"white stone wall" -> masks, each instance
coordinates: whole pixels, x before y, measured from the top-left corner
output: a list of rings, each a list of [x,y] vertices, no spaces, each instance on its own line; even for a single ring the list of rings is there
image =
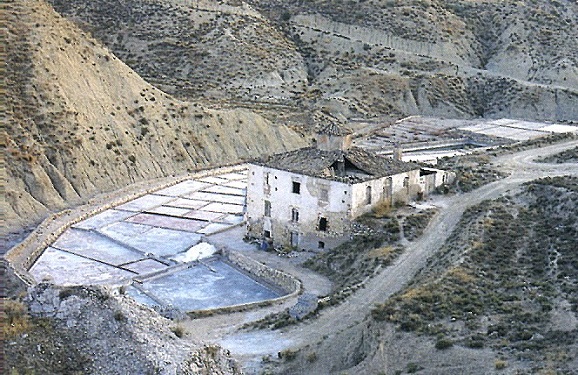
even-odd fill
[[[312,249],[317,248],[321,240],[327,248],[331,248],[348,239],[350,234],[351,221],[361,215],[370,211],[377,204],[386,200],[390,205],[403,204],[417,198],[424,186],[420,184],[420,174],[419,169],[352,185],[293,173],[250,164],[248,176],[247,214],[248,234],[256,238],[262,238],[265,231],[270,232],[274,245]],[[327,219],[327,231],[320,231],[318,227],[321,216]],[[270,217],[265,217],[265,200],[271,203]],[[301,183],[299,194],[293,193],[293,181]],[[292,208],[298,209],[299,215],[298,221],[292,221]],[[371,187],[371,201],[367,200],[367,187]],[[327,199],[323,199],[322,189],[327,190]],[[293,235],[293,244],[291,233],[297,234],[298,240]],[[438,179],[436,174],[436,184]]]
[[[298,237],[297,248],[317,248],[319,240],[333,244],[337,238],[341,239],[344,233],[349,233],[351,200],[351,186],[346,184],[255,165],[250,165],[248,176],[247,201],[247,213],[248,235],[261,239],[265,231],[269,231],[275,245],[291,246],[291,232],[296,233]],[[321,217],[327,218],[327,231],[318,231],[319,221]],[[265,201],[269,201],[271,205],[270,217],[265,217]],[[299,217],[297,222],[292,220],[292,208],[298,209]],[[293,193],[293,181],[300,183],[300,189],[299,194]],[[326,200],[323,196],[323,189],[327,191]],[[267,174],[269,175],[267,184]]]
[[[385,200],[391,205],[405,203],[412,199],[416,198],[417,194],[420,190],[420,182],[419,169],[411,171],[360,183],[353,185],[352,190],[352,217],[357,217],[370,211],[376,204]],[[367,186],[371,187],[371,203],[367,205]],[[407,183],[404,182],[407,177]]]
[[[421,190],[424,194],[426,196],[433,191],[438,187],[447,184],[451,184],[455,178],[455,173],[433,168],[421,168],[429,172],[432,174],[420,177],[420,184]]]

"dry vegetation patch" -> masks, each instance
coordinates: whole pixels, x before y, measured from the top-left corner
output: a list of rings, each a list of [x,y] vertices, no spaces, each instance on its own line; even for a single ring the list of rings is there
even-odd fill
[[[482,154],[470,154],[461,156],[445,157],[439,160],[437,164],[439,168],[452,171],[456,173],[456,179],[453,185],[441,188],[446,192],[468,192],[488,183],[490,183],[507,176],[504,173],[499,171],[490,164],[490,156]]]
[[[557,154],[542,158],[541,157],[538,161],[546,163],[578,163],[578,147],[570,149]]]
[[[570,177],[539,179],[525,185],[525,191],[516,196],[485,202],[468,210],[454,233],[445,244],[438,259],[432,260],[416,283],[387,302],[376,307],[372,312],[373,320],[393,322],[399,329],[437,337],[439,350],[456,344],[472,348],[489,347],[505,355],[510,360],[532,361],[534,370],[539,371],[552,367],[568,372],[570,359],[578,354],[578,298],[575,292],[578,287],[578,254],[575,247],[578,236],[578,179]],[[501,361],[496,367],[506,366]]]

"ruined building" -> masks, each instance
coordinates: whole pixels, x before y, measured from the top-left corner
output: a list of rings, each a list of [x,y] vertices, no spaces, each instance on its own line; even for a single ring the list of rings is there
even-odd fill
[[[446,182],[448,174],[441,170],[421,168],[418,164],[404,162],[396,158],[385,158],[351,146],[351,133],[335,125],[329,125],[317,130],[316,146],[275,155],[249,163],[247,198],[247,230],[250,237],[269,239],[274,245],[307,249],[321,249],[334,247],[350,238],[352,221],[361,215],[370,211],[378,204],[402,204],[414,199],[422,198],[438,186]]]

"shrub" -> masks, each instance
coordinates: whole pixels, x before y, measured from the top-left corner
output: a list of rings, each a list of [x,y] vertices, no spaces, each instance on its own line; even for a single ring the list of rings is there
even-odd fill
[[[30,321],[27,312],[27,307],[23,304],[17,301],[4,299],[2,302],[3,308],[0,316],[1,316],[2,325],[4,333],[7,337],[11,337],[16,336],[25,332],[30,328]]]
[[[407,364],[406,369],[407,373],[415,373],[424,368],[415,363],[411,362]]]
[[[453,341],[449,339],[445,338],[441,338],[443,339],[439,339],[435,344],[435,348],[439,350],[442,350],[450,348],[453,346]]]
[[[312,352],[307,355],[307,361],[311,363],[316,361],[318,358],[316,352]]]
[[[503,369],[507,367],[507,362],[503,360],[495,360],[494,365],[495,363],[495,369],[499,370]]]
[[[172,326],[171,330],[175,335],[176,336],[180,338],[184,337],[185,333],[185,330],[182,326],[178,325],[173,327]]]
[[[389,202],[389,201],[384,200],[374,205],[376,206],[372,209],[372,213],[374,217],[378,218],[382,218],[388,215],[391,211],[391,206]]]
[[[113,314],[115,320],[121,322],[126,320],[126,318],[122,311],[118,310],[116,312],[115,310],[114,316]]]
[[[297,357],[298,351],[294,351],[290,349],[286,349],[278,353],[278,357],[287,361],[291,361],[295,359]]]

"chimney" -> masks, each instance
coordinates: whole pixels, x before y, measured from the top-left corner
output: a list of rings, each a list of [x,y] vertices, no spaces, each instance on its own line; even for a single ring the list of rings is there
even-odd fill
[[[402,161],[402,148],[399,144],[395,144],[394,146],[393,153],[393,160],[398,161]]]
[[[345,174],[345,159],[343,154],[342,153],[338,159],[337,158],[336,164],[337,168],[336,175],[339,176],[344,176]]]
[[[350,131],[337,125],[330,123],[319,127],[316,131],[316,135],[315,137],[318,150],[326,151],[338,151],[336,150],[345,151],[350,147],[352,142],[352,135]]]

